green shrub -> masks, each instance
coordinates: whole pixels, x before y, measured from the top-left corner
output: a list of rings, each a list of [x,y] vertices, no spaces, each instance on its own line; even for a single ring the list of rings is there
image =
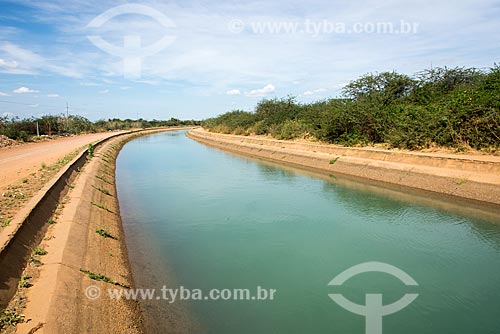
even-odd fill
[[[256,135],[263,135],[268,134],[268,128],[265,124],[264,121],[260,120],[261,121],[257,121],[250,129],[250,131],[254,133]]]
[[[307,132],[307,128],[304,123],[294,120],[286,120],[282,125],[279,132],[276,136],[278,139],[282,139],[286,140],[299,138],[304,136]]]
[[[252,133],[259,135],[267,134],[280,139],[295,139],[307,134],[323,142],[347,145],[364,145],[372,143],[385,143],[397,148],[419,149],[435,145],[460,149],[469,147],[480,150],[494,150],[500,148],[500,65],[495,64],[490,70],[484,71],[473,68],[434,68],[417,73],[412,77],[394,72],[367,74],[349,83],[342,91],[343,97],[305,104],[297,103],[293,97],[278,99],[265,99],[259,102],[253,112],[233,111],[205,121],[201,124],[212,132],[245,134]]]

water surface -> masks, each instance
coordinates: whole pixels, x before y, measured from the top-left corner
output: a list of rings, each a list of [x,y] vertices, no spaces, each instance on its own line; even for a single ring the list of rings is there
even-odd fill
[[[144,302],[149,329],[156,332],[248,333],[364,333],[365,319],[341,308],[328,297],[328,293],[340,293],[354,302],[363,305],[366,293],[383,293],[384,305],[398,300],[406,293],[418,293],[419,297],[404,310],[383,318],[384,333],[430,333],[500,334],[500,225],[444,208],[446,205],[424,205],[425,198],[410,200],[407,193],[372,191],[350,186],[339,177],[322,177],[232,155],[200,144],[185,137],[184,132],[158,134],[139,138],[125,145],[117,159],[117,183],[121,213],[137,286],[159,289],[163,285],[204,290],[265,287],[277,290],[273,301],[194,301],[170,304],[165,301]],[[340,287],[327,286],[328,282],[345,269],[368,261],[378,261],[394,265],[409,274],[420,285],[410,288],[389,274],[368,273],[354,277]]]

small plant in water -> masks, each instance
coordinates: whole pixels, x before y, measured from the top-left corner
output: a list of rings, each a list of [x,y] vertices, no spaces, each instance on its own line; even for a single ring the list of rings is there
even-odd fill
[[[46,222],[51,225],[52,225],[56,223],[53,219],[50,219]]]

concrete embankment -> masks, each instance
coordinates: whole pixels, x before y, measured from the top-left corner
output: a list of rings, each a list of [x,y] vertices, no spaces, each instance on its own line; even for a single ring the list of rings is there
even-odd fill
[[[5,298],[16,292],[8,305],[24,315],[24,322],[16,326],[15,333],[143,333],[142,318],[138,302],[110,299],[105,292],[109,288],[116,288],[115,282],[125,287],[133,287],[133,281],[121,222],[114,178],[115,160],[122,146],[128,141],[136,137],[156,132],[178,130],[170,128],[131,132],[102,141],[95,146],[94,156],[90,157],[88,151],[84,151],[69,164],[15,217],[16,227],[3,244],[0,257],[8,266],[2,262],[2,290]],[[28,287],[16,289],[20,276],[30,277]],[[90,286],[101,292],[100,298],[88,298],[96,295],[87,293]],[[43,252],[32,252],[34,246]],[[49,218],[53,224],[46,224]]]
[[[191,130],[187,135],[196,141],[225,150],[267,160],[274,161],[331,174],[342,174],[380,182],[454,196],[469,200],[498,205],[500,201],[500,158],[492,156],[477,156],[450,154],[393,151],[370,148],[353,148],[322,144],[277,140],[263,137],[249,136],[241,136],[212,133],[200,128]]]

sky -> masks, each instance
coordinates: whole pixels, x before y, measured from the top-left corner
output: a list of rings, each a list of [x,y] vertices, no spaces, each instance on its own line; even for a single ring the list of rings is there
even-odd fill
[[[196,1],[110,1],[102,0],[0,1],[0,114],[19,118],[65,113],[68,104],[70,113],[84,116],[92,120],[112,118],[179,119],[203,119],[236,109],[251,110],[264,98],[295,96],[300,102],[309,102],[339,96],[344,85],[363,74],[395,70],[410,75],[432,66],[458,66],[488,68],[500,60],[500,0],[362,0]]]

